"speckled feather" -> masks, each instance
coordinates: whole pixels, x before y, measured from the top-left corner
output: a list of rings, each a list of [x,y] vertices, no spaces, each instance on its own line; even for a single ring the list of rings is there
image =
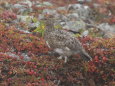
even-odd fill
[[[46,35],[45,38],[48,42],[51,47],[51,48],[55,49],[56,48],[63,48],[67,47],[72,50],[75,51],[82,49],[81,43],[79,41],[76,37],[74,37],[72,33],[68,32],[67,32],[63,30],[61,30],[57,29],[49,33],[45,34]]]
[[[82,58],[85,58],[89,60],[93,59],[87,54],[89,53],[86,53],[86,52],[82,46],[79,40],[75,37],[74,38],[74,34],[71,33],[64,30],[58,29],[54,29],[54,21],[50,20],[49,19],[46,23],[46,29],[45,33],[44,38],[48,43],[48,44],[50,47],[51,48],[57,51],[56,49],[60,50],[61,51],[63,52],[58,54],[60,54],[60,55],[64,57],[65,56],[69,57],[70,56],[78,53],[82,56],[84,57]]]

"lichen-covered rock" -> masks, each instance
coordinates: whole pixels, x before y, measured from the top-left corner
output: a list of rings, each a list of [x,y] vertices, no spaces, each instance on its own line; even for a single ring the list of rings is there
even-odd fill
[[[43,2],[43,5],[49,6],[53,6],[53,4],[49,2]]]
[[[53,15],[57,14],[57,11],[55,10],[48,9],[44,9],[42,13],[45,14],[49,15]]]
[[[74,31],[79,31],[81,29],[85,29],[86,27],[86,25],[84,21],[80,20],[75,20],[77,21],[67,21],[65,26],[63,26],[63,28],[68,29]]]
[[[68,6],[68,12],[73,13],[77,13],[79,17],[83,19],[87,19],[89,17],[90,9],[88,6],[84,6],[80,4],[72,4]]]
[[[108,38],[115,37],[115,26],[114,25],[112,26],[107,23],[103,23],[98,26],[101,31],[102,29],[102,31],[104,35],[104,37]]]

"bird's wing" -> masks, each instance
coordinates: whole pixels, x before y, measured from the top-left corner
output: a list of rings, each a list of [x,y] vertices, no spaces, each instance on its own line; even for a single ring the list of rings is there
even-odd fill
[[[52,48],[64,48],[65,47],[65,43],[64,43],[67,39],[67,37],[61,32],[57,30],[55,31],[54,31],[48,34],[47,39],[46,39],[51,47]]]
[[[61,30],[56,30],[54,31],[49,34],[50,35],[49,38],[50,36],[49,40],[50,40],[49,44],[55,48],[62,48],[62,49],[66,47],[67,48],[74,51],[74,50],[78,50],[80,47],[81,49],[81,44],[77,38],[75,37],[74,36],[72,33]],[[54,47],[54,45],[55,45],[55,46]],[[78,49],[76,49],[76,48],[77,48]]]

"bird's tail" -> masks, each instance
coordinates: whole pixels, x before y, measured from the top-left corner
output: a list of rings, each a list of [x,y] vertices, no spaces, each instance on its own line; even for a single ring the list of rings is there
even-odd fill
[[[80,53],[80,55],[84,60],[88,61],[92,61],[92,57],[84,50]]]

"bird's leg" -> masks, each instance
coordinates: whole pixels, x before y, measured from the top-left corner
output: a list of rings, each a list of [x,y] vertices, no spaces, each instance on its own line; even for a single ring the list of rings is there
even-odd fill
[[[50,48],[51,48],[47,40],[46,43],[49,49]]]
[[[64,56],[65,60],[64,61],[65,64],[67,62],[68,58],[67,56]]]
[[[64,56],[64,62],[65,64],[67,62],[68,58],[67,56]],[[63,56],[59,56],[58,59],[62,59],[63,57]]]
[[[63,56],[59,56],[58,59],[62,59]]]

